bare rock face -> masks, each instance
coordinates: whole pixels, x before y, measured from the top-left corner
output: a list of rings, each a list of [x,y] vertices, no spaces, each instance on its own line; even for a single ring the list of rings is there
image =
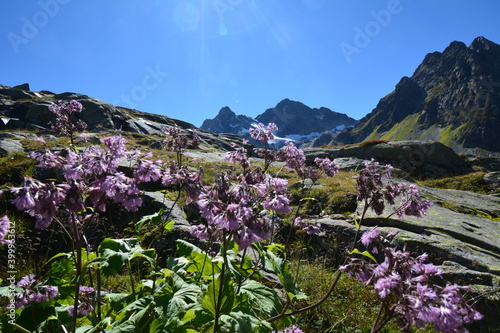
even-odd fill
[[[479,311],[486,315],[490,324],[500,326],[500,318],[490,315],[498,310],[498,291],[500,287],[500,198],[489,195],[476,194],[465,191],[436,189],[419,186],[419,192],[433,203],[426,216],[419,218],[406,216],[402,217],[380,218],[369,210],[368,215],[362,223],[361,232],[376,228],[383,233],[396,232],[395,242],[401,249],[404,245],[410,251],[416,254],[428,253],[430,261],[444,270],[443,281],[465,285],[470,285],[472,294],[481,297]],[[348,242],[353,239],[356,229],[353,221],[337,216],[312,219],[311,222],[319,222],[329,239],[317,239],[318,246],[333,241],[342,249],[349,248]],[[389,216],[392,212],[387,208],[381,216]],[[363,206],[358,204],[357,215],[362,212]]]

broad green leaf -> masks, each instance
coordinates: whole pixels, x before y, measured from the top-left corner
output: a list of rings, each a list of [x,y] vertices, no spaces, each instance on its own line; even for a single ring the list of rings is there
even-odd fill
[[[141,311],[148,308],[152,303],[153,299],[153,295],[149,295],[136,300],[129,304],[121,310],[116,313],[125,312],[132,312]]]
[[[182,320],[185,323],[187,323],[195,319],[196,315],[195,311],[193,310],[189,310],[184,314],[184,318],[183,316]]]
[[[282,305],[279,297],[277,293],[272,289],[254,280],[247,280],[241,285],[240,292],[247,295],[249,300],[253,302],[266,316],[271,317],[281,313],[282,309]]]
[[[73,272],[75,268],[74,263],[70,256],[63,255],[61,256],[55,256],[51,259],[59,258],[56,260],[52,261],[49,271],[49,284],[56,285],[60,287],[69,283],[74,277]]]
[[[206,279],[210,279],[212,275],[220,273],[222,266],[222,261],[217,258],[212,258],[203,251],[194,245],[188,242],[181,240],[177,240],[177,252],[178,256],[182,256],[188,259],[189,261],[188,265],[185,268],[185,270],[190,272],[199,273]],[[214,262],[214,265],[211,263]]]
[[[180,239],[176,241],[177,255],[180,256],[188,257],[190,256],[192,252],[203,253],[201,249],[194,245],[186,241]]]
[[[75,333],[90,333],[93,329],[95,327],[88,325],[84,325],[82,326],[81,326],[77,328],[76,329]]]
[[[95,326],[84,325],[79,327],[76,329],[76,333],[99,333],[105,331],[106,327],[110,324],[111,320],[108,316],[107,318],[105,318]]]
[[[188,283],[183,280],[175,274],[173,276],[173,283],[172,290],[173,294],[167,307],[167,314],[172,315],[179,316],[184,314],[188,305],[197,302],[198,297],[201,293],[200,287],[193,283]]]
[[[151,302],[141,310],[132,314],[128,319],[114,327],[106,333],[149,333],[149,325],[147,325],[149,320],[152,319],[151,315],[147,313],[150,309]],[[141,331],[140,328],[144,328]]]
[[[209,284],[208,288],[205,292],[202,302],[202,307],[214,315],[216,314],[216,308],[219,301],[219,291],[221,287],[221,282],[220,278],[216,278]],[[221,304],[219,306],[220,314],[226,313],[226,314],[230,312],[232,308],[234,300],[234,291],[231,287],[228,280],[229,280],[228,276],[225,276],[223,288],[220,300]]]
[[[151,265],[155,265],[156,255],[155,250],[151,249],[143,250],[137,239],[133,238],[123,239],[115,239],[105,238],[102,242],[98,250],[99,254],[107,260],[102,265],[102,270],[105,275],[111,275],[118,274],[126,263],[136,257],[142,257],[149,261]]]
[[[220,331],[227,332],[249,332],[266,333],[270,333],[273,329],[272,325],[268,322],[252,315],[241,311],[234,311],[229,314],[220,316],[220,319],[223,324]]]
[[[50,258],[47,262],[48,263],[55,259],[62,257],[66,257],[67,258],[71,257],[71,254],[69,253],[59,253],[55,255]]]
[[[284,252],[285,248],[284,244],[274,243],[267,246],[268,251],[270,251],[275,254],[278,255]]]

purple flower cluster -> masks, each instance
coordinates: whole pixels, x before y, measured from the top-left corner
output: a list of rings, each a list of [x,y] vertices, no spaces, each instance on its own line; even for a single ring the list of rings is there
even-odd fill
[[[49,106],[49,110],[56,115],[56,121],[51,127],[55,134],[59,136],[67,136],[72,138],[74,133],[83,131],[87,128],[87,124],[81,120],[79,120],[73,125],[72,118],[74,113],[80,113],[83,109],[82,104],[74,100],[68,102],[60,101],[56,104]]]
[[[92,305],[92,299],[94,291],[94,288],[87,286],[81,286],[79,289],[79,296],[80,300],[78,305],[77,314],[81,316],[85,316],[87,315],[95,309]],[[66,310],[69,316],[73,316],[74,309],[75,309],[74,305],[70,305]]]
[[[54,182],[44,183],[29,177],[25,177],[20,187],[13,187],[11,190],[17,197],[11,201],[16,207],[17,209],[25,211],[30,215],[36,218],[35,228],[46,228],[52,221],[59,211],[59,205],[66,199],[66,191],[71,187],[66,184],[55,184]]]
[[[249,129],[250,134],[253,139],[257,140],[262,144],[268,144],[270,140],[271,142],[274,138],[273,132],[278,130],[278,127],[273,123],[269,123],[267,127],[266,128],[264,124],[260,123],[258,125],[254,125],[253,127]]]
[[[171,163],[170,165],[166,166],[161,179],[163,185],[168,186],[177,186],[185,192],[187,196],[186,199],[186,203],[190,203],[197,200],[201,189],[201,184],[203,173],[201,170],[197,171],[193,171],[189,169],[187,165],[180,165],[177,163]]]
[[[412,325],[423,327],[426,323],[430,323],[438,330],[444,332],[466,332],[464,325],[482,319],[482,315],[470,307],[461,293],[466,287],[450,284],[443,287],[432,282],[436,279],[441,277],[442,270],[433,264],[425,263],[428,257],[427,253],[416,257],[404,249],[402,251],[390,246],[389,236],[385,237],[376,228],[363,234],[361,242],[374,253],[381,251],[385,257],[383,262],[379,264],[366,262],[364,258],[351,258],[348,264],[339,268],[343,271],[347,271],[350,276],[354,276],[365,284],[373,286],[379,297],[390,303],[388,307],[392,313],[396,315],[399,323],[404,329],[408,329]]]
[[[317,157],[316,159],[315,157],[315,162],[320,169],[329,177],[333,177],[334,175],[338,173],[339,168],[338,164],[331,160],[327,158],[323,158],[323,159]]]
[[[288,141],[283,147],[278,150],[277,155],[277,160],[285,162],[285,166],[298,172],[304,169],[305,167],[306,158],[303,151],[295,146],[292,142]]]
[[[286,180],[264,175],[260,169],[255,169],[238,176],[226,173],[219,174],[214,185],[204,187],[197,201],[202,216],[207,223],[192,227],[192,234],[202,238],[207,238],[213,234],[222,234],[218,231],[223,230],[231,234],[240,248],[245,248],[255,241],[269,237],[271,228],[268,222],[258,209],[261,207],[283,213],[290,212],[289,199],[285,192],[288,185]]]
[[[186,134],[183,134],[181,130],[178,125],[174,125],[169,127],[165,129],[165,133],[170,136],[164,140],[163,143],[165,148],[170,151],[179,152],[189,147],[193,148],[197,148],[200,141],[200,137],[195,133],[190,136]]]
[[[292,326],[288,327],[281,331],[273,331],[270,333],[302,333],[304,332],[295,325]]]
[[[390,181],[383,182],[383,178],[391,179],[390,171],[393,167],[389,165],[382,166],[377,162],[373,160],[365,162],[365,168],[361,170],[357,180],[357,188],[358,192],[357,201],[362,202],[374,211],[377,215],[381,215],[384,211],[386,202],[395,206],[397,197],[401,197],[400,204],[394,209],[394,213],[399,217],[406,215],[420,217],[426,214],[432,203],[422,198],[416,186],[412,184],[408,186],[403,183],[397,183]]]
[[[120,160],[129,160],[132,164],[138,157],[138,152],[126,150],[126,140],[120,136],[103,138],[104,147],[90,146],[80,153],[70,151],[62,153],[47,151],[43,153],[35,153],[31,156],[38,160],[41,167],[61,169],[64,180],[60,185],[50,182],[45,183],[32,178],[26,177],[20,187],[15,187],[10,190],[17,196],[12,202],[17,209],[25,211],[36,219],[36,228],[46,228],[58,214],[62,205],[71,213],[78,214],[85,210],[88,200],[100,211],[106,211],[106,200],[108,199],[121,204],[127,211],[136,211],[142,203],[141,192],[137,186],[139,181],[159,179],[159,162],[151,163],[141,160],[136,165],[137,172],[131,178],[118,170]]]
[[[225,159],[231,163],[235,164],[238,163],[243,169],[247,169],[250,165],[250,164],[246,149],[242,146],[240,146],[235,143],[231,143],[231,144],[234,149],[234,150],[225,154]],[[243,140],[243,145],[247,144],[248,142],[247,140]]]
[[[58,289],[56,286],[40,285],[35,285],[36,279],[34,274],[30,274],[21,278],[21,279],[16,285],[16,287],[24,289],[22,293],[16,293],[14,297],[14,302],[15,308],[22,308],[34,302],[39,303],[52,299],[56,297],[58,293]]]
[[[309,223],[302,220],[302,218],[298,217],[294,219],[295,223],[295,226],[303,230],[309,235],[313,235],[317,234],[321,231],[321,227],[320,223]]]
[[[6,216],[4,216],[0,218],[0,244],[10,244],[10,241],[6,240],[5,239],[5,238],[9,232],[10,225],[10,221],[8,217]]]

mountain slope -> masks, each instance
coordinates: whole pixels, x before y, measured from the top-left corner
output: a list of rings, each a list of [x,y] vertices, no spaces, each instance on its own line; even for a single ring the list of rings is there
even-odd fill
[[[453,42],[442,52],[435,52],[427,55],[411,77],[403,77],[393,92],[381,99],[375,109],[359,121],[355,127],[339,134],[337,140],[347,144],[373,139],[399,140],[416,139],[425,140],[429,139],[439,141],[454,148],[480,148],[492,151],[500,151],[500,78],[500,46],[482,37],[478,37],[468,47],[462,42]]]

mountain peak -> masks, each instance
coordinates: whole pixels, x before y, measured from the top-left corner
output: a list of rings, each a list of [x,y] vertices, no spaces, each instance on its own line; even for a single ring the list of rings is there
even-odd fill
[[[236,115],[228,106],[224,106],[226,107],[221,108],[219,112],[215,118],[211,119],[206,119],[200,128],[214,133],[225,133],[238,134],[242,132],[246,132],[250,127],[256,120],[250,117],[242,115]]]
[[[235,113],[227,106],[226,106],[222,108],[221,109],[218,114],[219,117],[230,118],[235,116]]]
[[[449,44],[449,46],[444,50],[443,54],[448,54],[446,53],[452,52],[463,51],[467,49],[467,47],[464,42],[458,41],[454,41]]]
[[[349,127],[354,125],[357,121],[344,114],[333,111],[325,107],[317,108],[312,108],[298,101],[295,101],[285,98],[274,107],[267,110],[255,118],[260,122],[265,124],[270,123],[274,123],[279,127],[278,136],[301,135],[308,135],[312,133],[319,133],[334,130],[340,126]]]

